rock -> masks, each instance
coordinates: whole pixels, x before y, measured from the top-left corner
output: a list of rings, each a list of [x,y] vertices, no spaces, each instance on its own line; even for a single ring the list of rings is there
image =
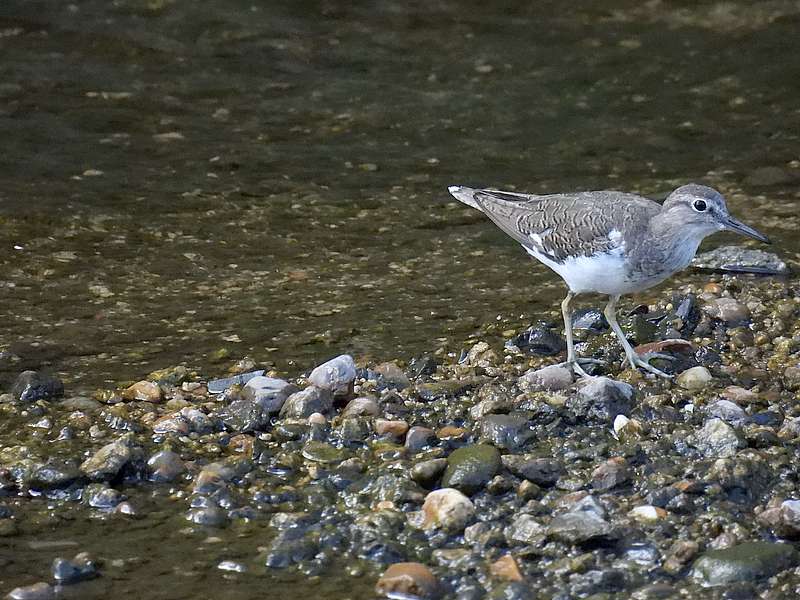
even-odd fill
[[[787,265],[777,255],[758,249],[753,249],[740,246],[722,246],[711,251],[699,254],[692,261],[692,267],[708,270],[727,272],[739,272],[763,274],[785,274],[789,272]]]
[[[650,505],[640,505],[642,506],[637,506],[628,512],[628,516],[640,522],[656,522],[667,517],[667,511],[662,508]]]
[[[758,395],[747,389],[737,386],[729,386],[722,390],[721,395],[722,397],[739,405],[745,405],[756,402],[758,398]]]
[[[420,400],[432,402],[437,400],[455,398],[476,387],[485,381],[485,378],[477,377],[438,381],[434,382],[417,384],[413,389]]]
[[[166,415],[158,419],[153,425],[153,432],[157,434],[162,434],[173,433],[179,435],[187,435],[191,429],[189,422],[181,417],[180,415],[175,414],[171,415]]]
[[[550,487],[556,484],[563,471],[562,467],[555,459],[545,458],[538,458],[532,455],[514,455],[508,454],[501,457],[502,462],[506,469],[518,476],[543,487]]]
[[[512,555],[508,554],[502,557],[491,564],[489,569],[492,576],[508,581],[516,581],[518,582],[523,580],[522,574],[516,561]]]
[[[742,427],[748,423],[750,419],[743,409],[736,404],[728,400],[723,399],[712,403],[706,409],[707,414],[712,417],[718,418],[724,421],[730,425],[738,428]]]
[[[610,423],[618,414],[629,414],[632,407],[631,403],[634,395],[633,387],[627,383],[616,381],[606,377],[597,376],[580,383],[577,393],[569,397],[566,404],[567,408],[579,419],[595,420]]]
[[[207,506],[189,510],[186,516],[187,520],[195,524],[208,527],[224,527],[228,522],[228,518],[225,511],[216,506]]]
[[[691,391],[701,390],[707,386],[713,381],[713,377],[709,371],[704,366],[697,366],[688,369],[679,374],[676,380],[677,384],[684,389]]]
[[[430,488],[434,486],[446,468],[448,463],[446,458],[438,458],[423,461],[416,464],[412,467],[410,475],[413,480],[425,487]]]
[[[316,555],[319,549],[318,545],[310,536],[306,535],[304,527],[293,527],[281,531],[271,543],[266,560],[266,566],[273,568],[285,568],[295,564],[310,560]]]
[[[34,402],[38,400],[60,397],[64,395],[64,386],[62,381],[58,378],[54,376],[34,371],[24,371],[17,378],[11,389],[11,393],[18,401],[27,403]]]
[[[523,414],[513,412],[509,414],[493,414],[483,417],[480,422],[481,437],[499,448],[510,450],[517,450],[530,441],[535,436],[530,427],[529,419]]]
[[[780,506],[766,509],[758,515],[758,523],[769,528],[778,536],[784,538],[794,540],[800,539],[800,501],[796,500],[784,500]]]
[[[404,389],[410,385],[410,381],[408,377],[400,367],[393,362],[386,362],[376,366],[373,371],[379,375],[380,375],[386,385],[391,388],[398,389]]]
[[[489,600],[533,600],[537,598],[536,592],[529,586],[523,582],[515,581],[507,581],[493,588],[491,593],[488,597]]]
[[[62,585],[66,585],[93,578],[98,575],[97,566],[86,553],[82,553],[75,556],[73,560],[69,560],[62,558],[58,558],[54,559],[51,570],[54,579]]]
[[[427,600],[438,599],[442,595],[439,582],[429,568],[421,563],[411,562],[400,562],[391,565],[381,576],[378,581],[375,589],[378,594],[392,598],[398,597],[409,598],[417,598]]]
[[[720,419],[712,418],[707,420],[703,427],[693,434],[689,435],[686,441],[692,446],[696,448],[707,458],[724,458],[734,456],[738,450],[747,446],[739,434],[729,425]]]
[[[592,473],[592,487],[596,490],[601,492],[608,491],[629,482],[631,478],[631,474],[626,460],[621,457],[613,457],[596,468]]]
[[[159,482],[170,482],[175,480],[186,471],[186,467],[178,454],[170,450],[161,450],[150,457],[147,462],[148,470],[152,481]]]
[[[341,462],[349,458],[349,453],[345,450],[334,447],[327,443],[316,441],[308,441],[302,451],[302,456],[308,460],[324,464],[333,464]]]
[[[240,374],[227,378],[208,381],[207,388],[210,394],[215,394],[221,393],[235,385],[243,386],[251,379],[263,375],[264,370],[258,370]]]
[[[331,391],[335,395],[346,393],[356,377],[356,368],[352,356],[345,354],[336,357],[316,367],[311,373],[308,378],[309,382],[318,388]]]
[[[433,375],[436,371],[438,366],[435,359],[431,356],[427,355],[413,358],[410,361],[408,370],[411,377],[417,379]]]
[[[376,434],[380,436],[388,435],[394,438],[399,439],[403,438],[409,430],[409,425],[406,421],[398,420],[375,419],[373,426]]]
[[[45,582],[40,582],[26,586],[14,588],[7,596],[10,600],[50,600],[56,597],[54,588]]]
[[[711,317],[724,322],[729,325],[746,323],[750,318],[750,313],[747,307],[736,300],[728,297],[713,298],[703,306],[703,311]]]
[[[524,391],[557,391],[564,390],[573,384],[573,377],[571,372],[568,368],[558,365],[551,365],[546,367],[534,370],[529,370],[525,374],[518,378],[518,386]]]
[[[110,480],[117,476],[120,472],[139,452],[133,433],[127,433],[117,440],[102,447],[92,456],[84,461],[80,466],[81,471],[94,480]]]
[[[700,556],[693,565],[692,576],[704,585],[713,586],[728,585],[765,579],[798,564],[798,554],[791,545],[758,541],[740,544],[729,548],[709,551]]]
[[[84,488],[82,495],[82,499],[84,503],[91,507],[106,510],[114,509],[122,502],[123,498],[122,494],[116,489],[109,487],[105,484],[90,484]]]
[[[673,543],[667,553],[664,563],[664,570],[673,575],[678,575],[685,567],[690,562],[695,558],[699,551],[699,544],[691,540],[678,540]]]
[[[232,401],[217,413],[218,417],[229,431],[241,433],[265,430],[269,424],[270,418],[269,416],[258,403],[250,399],[239,398]]]
[[[447,468],[442,479],[442,486],[455,488],[467,495],[471,495],[484,487],[498,471],[501,465],[500,453],[495,447],[483,444],[477,444],[460,448],[452,452],[447,458]]]
[[[602,311],[596,308],[586,308],[577,310],[572,315],[572,325],[574,331],[585,331],[592,334],[600,334],[609,330],[609,325]]]
[[[603,508],[592,496],[586,496],[572,507],[569,511],[556,516],[551,521],[546,530],[549,537],[571,544],[580,544],[591,541],[616,537],[616,532],[610,523],[606,520]]]
[[[128,401],[139,401],[155,403],[160,402],[163,397],[163,393],[159,385],[151,381],[142,380],[123,390],[121,394],[122,398]]]
[[[504,535],[509,542],[517,542],[523,544],[534,544],[538,541],[545,535],[546,531],[545,527],[531,515],[527,514],[521,514],[513,519],[510,525],[505,528]]]
[[[291,394],[295,393],[299,390],[295,385],[280,379],[262,376],[255,376],[247,381],[242,389],[241,394],[242,398],[250,402],[257,404],[264,412],[269,414],[278,413],[281,409],[286,400]]]
[[[325,414],[330,411],[333,405],[333,397],[329,390],[314,386],[310,386],[289,396],[285,402],[280,412],[280,418],[307,418],[312,414],[316,412]]]
[[[553,331],[543,323],[531,327],[522,333],[517,335],[505,343],[506,347],[515,347],[524,352],[537,355],[549,356],[556,355],[566,350],[566,343],[565,339]]]
[[[377,416],[380,411],[378,404],[372,398],[364,397],[357,397],[350,401],[345,407],[341,414],[341,418],[363,416]]]
[[[450,488],[443,488],[429,493],[426,497],[422,509],[424,516],[423,528],[438,528],[451,533],[460,533],[473,517],[476,509],[470,499],[456,489]]]
[[[418,426],[414,426],[409,429],[406,435],[405,443],[405,447],[412,451],[418,451],[436,442],[436,436],[434,431],[426,427]]]

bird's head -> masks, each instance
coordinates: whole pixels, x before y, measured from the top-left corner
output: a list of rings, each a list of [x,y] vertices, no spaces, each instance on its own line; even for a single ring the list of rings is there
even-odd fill
[[[730,215],[724,198],[720,193],[712,188],[697,184],[689,184],[680,187],[673,191],[664,202],[663,209],[676,221],[701,237],[704,237],[718,231],[729,230],[766,243],[770,243],[768,238],[751,227],[737,220]]]

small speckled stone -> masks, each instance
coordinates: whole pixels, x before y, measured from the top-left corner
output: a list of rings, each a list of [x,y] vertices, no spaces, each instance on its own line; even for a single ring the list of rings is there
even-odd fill
[[[687,369],[678,375],[677,380],[678,385],[684,389],[691,391],[695,391],[700,390],[706,387],[713,381],[713,377],[706,367],[698,366]]]

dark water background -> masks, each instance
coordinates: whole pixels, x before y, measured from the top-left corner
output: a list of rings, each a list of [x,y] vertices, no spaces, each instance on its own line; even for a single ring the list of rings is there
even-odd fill
[[[22,368],[48,367],[60,373],[71,393],[142,377],[153,368],[182,363],[215,375],[246,355],[293,375],[329,356],[348,350],[363,360],[403,359],[437,349],[455,350],[484,324],[499,318],[508,329],[553,313],[562,292],[558,278],[531,261],[479,214],[450,200],[445,187],[459,183],[544,192],[610,188],[660,195],[687,181],[706,181],[724,191],[735,214],[777,240],[776,249],[786,260],[798,257],[800,158],[800,5],[796,2],[423,2],[87,0],[72,3],[7,0],[0,4],[0,383],[6,385]],[[216,584],[226,597],[248,597],[265,582],[259,577],[234,585],[198,565],[199,579],[176,575],[180,568],[161,558],[133,571],[132,591],[146,584],[149,598],[200,597]],[[114,524],[104,524],[105,534],[79,521],[59,524],[59,534],[90,550],[114,537]],[[159,555],[155,527],[130,554]],[[31,553],[31,574],[46,572],[47,562],[25,547],[24,537],[14,551]],[[168,555],[200,548],[198,540],[178,540]],[[326,597],[347,597],[332,579]],[[351,597],[370,594],[347,583]]]

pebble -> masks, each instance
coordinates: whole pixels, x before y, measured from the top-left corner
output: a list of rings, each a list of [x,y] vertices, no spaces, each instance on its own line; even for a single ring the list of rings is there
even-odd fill
[[[412,451],[418,451],[434,443],[437,439],[434,431],[429,428],[421,426],[413,426],[407,432],[405,440],[405,447]]]
[[[527,371],[525,374],[518,378],[518,384],[523,391],[558,391],[568,389],[573,383],[573,375],[569,369],[563,366],[555,365],[551,365],[539,369]]]
[[[382,436],[387,435],[391,436],[397,439],[403,438],[409,430],[409,425],[406,421],[398,420],[375,419],[373,426],[377,434]]]
[[[798,564],[798,553],[791,545],[757,541],[736,545],[729,548],[707,551],[694,562],[692,576],[704,585],[711,586],[729,585],[765,579]]]
[[[346,405],[341,414],[341,418],[361,416],[377,416],[380,411],[379,407],[376,401],[371,398],[365,397],[357,397],[352,400]]]
[[[736,300],[732,298],[723,297],[711,299],[703,307],[703,311],[711,317],[722,321],[728,325],[733,325],[745,323],[750,320],[750,313],[747,307]]]
[[[705,409],[709,416],[718,418],[724,421],[730,425],[739,428],[745,426],[750,420],[748,416],[742,408],[736,404],[728,400],[723,399],[712,403]]]
[[[485,416],[480,420],[481,432],[481,437],[491,443],[498,448],[513,451],[518,450],[534,438],[534,434],[530,427],[530,421],[526,415],[514,412],[507,414],[493,414]]]
[[[133,433],[128,433],[115,441],[104,446],[80,465],[80,469],[90,478],[94,480],[113,479],[121,470],[139,451]]]
[[[131,401],[139,401],[157,403],[163,399],[163,393],[161,387],[156,383],[151,381],[143,380],[133,384],[129,387],[122,391],[121,395],[124,400]]]
[[[442,486],[455,488],[467,495],[471,495],[483,488],[499,470],[501,466],[500,452],[495,447],[485,444],[477,444],[463,447],[455,450],[447,458],[447,467],[442,478]]]
[[[734,456],[738,450],[747,445],[735,429],[719,418],[712,418],[707,420],[701,429],[688,436],[687,441],[690,445],[696,448],[707,458],[724,458]]]
[[[679,374],[676,379],[676,383],[682,388],[691,391],[697,391],[703,389],[713,382],[713,377],[706,367],[701,366],[697,366],[688,369]]]
[[[71,584],[96,577],[98,574],[97,566],[85,552],[77,555],[71,560],[60,558],[54,559],[51,570],[53,578],[59,583],[65,585]]]
[[[54,588],[45,582],[40,582],[26,586],[14,588],[7,596],[10,600],[50,600],[56,597]]]
[[[606,377],[598,376],[589,379],[579,384],[577,394],[572,395],[568,398],[566,406],[578,418],[606,422],[610,423],[617,415],[621,414],[625,415],[630,414],[634,393],[633,386],[624,382],[616,381]]]
[[[556,484],[556,483],[564,471],[557,460],[549,458],[541,458],[534,455],[522,455],[506,454],[501,457],[503,466],[514,474],[540,486],[545,487],[550,487]]]
[[[448,465],[447,459],[443,458],[424,460],[416,464],[412,467],[410,475],[413,480],[427,488],[433,487],[440,477]]]
[[[11,393],[19,402],[29,403],[41,400],[56,398],[64,395],[64,386],[62,381],[58,378],[52,375],[34,371],[24,371],[16,379],[11,389]]]
[[[309,382],[318,388],[328,390],[336,394],[346,393],[356,377],[356,367],[352,356],[345,354],[336,357],[316,367],[310,374],[308,378]]]
[[[280,418],[286,418],[305,419],[315,412],[324,414],[330,412],[333,406],[333,396],[329,390],[314,386],[310,386],[289,396],[283,405],[280,412]]]
[[[418,598],[424,600],[436,600],[442,594],[438,580],[429,568],[423,564],[415,562],[399,562],[391,565],[380,577],[376,585],[375,589],[378,594],[392,598]]]
[[[628,516],[638,521],[645,522],[656,522],[667,517],[667,511],[662,508],[650,505],[641,505],[633,508],[628,514]]]
[[[523,581],[523,576],[515,559],[512,555],[508,554],[503,556],[491,564],[489,569],[491,575],[497,578],[509,581]]]
[[[186,466],[178,454],[170,450],[161,450],[150,457],[147,462],[148,470],[153,481],[160,482],[169,482],[173,481],[182,475],[186,470]]]
[[[259,406],[264,412],[269,414],[278,413],[289,396],[298,391],[297,386],[281,379],[263,376],[255,376],[247,381],[243,387],[241,393],[243,399],[255,404]]]
[[[631,478],[631,473],[626,460],[621,457],[614,457],[601,464],[592,472],[591,479],[591,485],[596,491],[605,492],[629,482]]]
[[[424,516],[423,528],[438,528],[453,533],[461,532],[475,515],[475,507],[468,497],[456,489],[450,488],[443,488],[429,493],[426,497],[422,509]]]
[[[533,516],[528,514],[520,514],[514,518],[509,526],[505,528],[504,534],[509,542],[518,542],[524,544],[534,544],[543,538],[546,532],[546,528]]]
[[[536,355],[547,356],[551,356],[559,354],[566,349],[566,340],[550,328],[543,324],[538,324],[517,335],[506,342],[506,348],[516,348],[524,352]]]

